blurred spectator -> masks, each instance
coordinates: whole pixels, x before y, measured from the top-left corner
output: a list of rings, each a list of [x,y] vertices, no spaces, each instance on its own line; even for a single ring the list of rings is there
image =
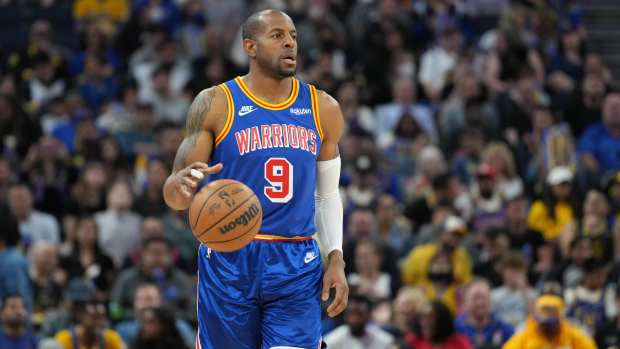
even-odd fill
[[[478,168],[476,172],[476,180],[470,190],[472,196],[474,207],[474,221],[478,220],[477,216],[484,215],[490,215],[499,213],[503,206],[503,200],[497,188],[496,179],[496,170],[490,165],[483,163]]]
[[[130,69],[139,86],[139,101],[144,102],[153,102],[157,99],[156,82],[158,72],[165,73],[162,77],[163,81],[159,81],[159,88],[165,88],[174,96],[178,95],[190,80],[192,72],[192,68],[188,61],[181,55],[175,41],[169,39],[165,39],[157,44],[153,59],[143,61],[131,59]],[[171,1],[167,0],[166,3],[171,3]]]
[[[34,244],[30,250],[29,256],[30,268],[29,273],[33,294],[33,323],[36,327],[40,327],[45,320],[45,313],[60,306],[63,298],[63,287],[65,287],[67,275],[60,267],[58,252],[57,246],[45,241],[39,241]]]
[[[125,20],[129,13],[129,7],[126,1],[122,0],[76,0],[73,6],[73,13],[75,18],[80,21],[93,20],[99,20],[112,23],[105,23],[109,25],[120,23]]]
[[[10,295],[20,295],[23,299],[28,309],[32,309],[32,292],[28,274],[28,263],[26,259],[18,248],[20,237],[17,222],[9,210],[0,205],[0,225],[1,229],[0,238],[0,299],[4,299]]]
[[[592,339],[564,318],[564,303],[560,297],[549,295],[542,295],[536,302],[531,316],[529,317],[523,330],[513,336],[503,347],[503,349],[539,348],[552,347],[568,347],[574,349],[595,349],[596,345]]]
[[[614,244],[610,227],[610,221],[614,222],[610,217],[610,207],[606,197],[600,190],[592,188],[588,191],[586,195],[583,207],[583,216],[579,233],[592,239],[593,257],[604,260],[608,260],[613,259],[613,252]]]
[[[526,318],[533,303],[536,297],[536,291],[530,287],[527,276],[527,267],[526,262],[522,255],[516,252],[504,255],[500,262],[500,269],[502,277],[502,286],[491,291],[492,308],[498,319],[516,328],[521,325]]]
[[[83,167],[77,182],[73,187],[71,191],[71,197],[69,203],[72,212],[76,212],[93,214],[104,209],[106,199],[105,192],[105,188],[109,179],[107,177],[102,164],[98,162],[90,162]]]
[[[163,121],[157,124],[155,128],[157,148],[159,157],[165,164],[173,164],[176,152],[183,138],[183,130],[180,126],[173,123]]]
[[[125,343],[135,343],[138,336],[141,332],[148,337],[152,337],[153,333],[144,333],[153,329],[147,329],[149,317],[149,312],[162,306],[162,301],[160,292],[156,285],[152,284],[144,284],[137,287],[134,299],[133,308],[135,319],[124,321],[116,325],[115,329],[123,339]],[[196,335],[188,323],[181,319],[174,319],[174,325],[182,338],[186,347],[191,348],[195,343]],[[180,337],[174,337],[175,342],[169,342],[163,341],[169,348],[171,344],[178,345]],[[147,341],[153,338],[142,338],[141,341]],[[153,341],[150,342],[154,345]]]
[[[467,228],[460,218],[453,216],[447,218],[441,234],[435,242],[414,248],[402,265],[402,277],[404,284],[420,286],[424,289],[430,300],[442,300],[452,312],[456,314],[458,292],[460,287],[470,281],[472,274],[471,260],[469,254],[460,244],[463,238],[467,233]]]
[[[539,105],[543,100],[540,92],[537,86],[536,73],[531,67],[525,66],[519,71],[517,81],[510,89],[498,95],[495,100],[497,111],[500,116],[500,129],[503,130],[503,136],[510,146],[516,146],[522,136],[532,129],[532,112],[535,106]]]
[[[528,203],[524,196],[517,196],[506,203],[504,211],[505,229],[509,236],[511,249],[518,251],[525,257],[528,262],[533,262],[537,259],[537,255],[539,247],[544,244],[544,238],[540,232],[530,229],[528,225]]]
[[[125,130],[121,130],[116,134],[122,150],[124,156],[146,155],[150,155],[156,152],[155,140],[153,134],[155,125],[152,105],[137,103],[134,108],[131,104],[131,97],[125,94],[123,108],[126,109],[127,116],[131,116],[132,124]],[[116,117],[120,119],[121,116]]]
[[[501,142],[492,142],[487,144],[482,153],[482,162],[487,164],[493,168],[496,172],[497,190],[503,200],[508,200],[522,194],[523,192],[523,183],[517,171],[517,167],[514,156],[507,145]]]
[[[28,327],[28,311],[26,308],[24,300],[21,295],[8,295],[2,299],[2,303],[0,311],[0,319],[2,322],[2,328],[0,332],[0,348],[23,349],[36,349],[38,344],[39,338],[30,331]]]
[[[82,51],[74,55],[70,63],[70,73],[75,76],[79,75],[84,71],[86,62],[88,58],[96,58],[100,60],[102,65],[102,70],[107,74],[113,74],[122,67],[121,59],[114,50],[110,47],[109,43],[110,33],[105,31],[112,29],[105,27],[105,23],[96,20],[84,23],[86,25],[81,34],[81,46]]]
[[[144,310],[143,319],[143,324],[137,337],[131,345],[131,349],[162,349],[174,347],[177,348],[185,348],[181,334],[175,323],[175,319],[171,310],[160,307],[148,308]]]
[[[119,91],[119,87],[115,77],[108,70],[105,66],[103,60],[98,56],[94,55],[90,55],[85,58],[83,73],[78,78],[78,88],[81,95],[90,109],[95,114],[99,113],[103,105],[107,102],[117,97]]]
[[[608,271],[605,260],[593,259],[586,260],[584,267],[584,275],[582,281],[577,287],[565,289],[564,297],[567,311],[567,317],[575,323],[579,325],[592,336],[594,335],[596,328],[602,326],[607,320],[616,316],[617,310],[615,307],[615,290],[611,287],[605,287]]]
[[[26,94],[29,99],[30,108],[35,111],[44,106],[54,98],[62,96],[67,90],[67,83],[64,79],[60,78],[53,61],[48,53],[42,52],[32,58],[33,62],[31,77],[25,83],[27,87]]]
[[[487,56],[485,63],[485,71],[484,75],[486,83],[493,93],[500,93],[508,91],[519,77],[519,73],[524,67],[529,66],[535,67],[537,79],[542,82],[544,71],[543,59],[537,51],[532,48],[528,48],[522,43],[517,40],[513,40],[508,33],[502,30],[496,30],[492,51]]]
[[[350,295],[347,308],[345,311],[345,323],[326,335],[324,339],[329,348],[340,349],[388,349],[393,341],[393,337],[387,332],[369,322],[372,304],[369,299],[361,295]]]
[[[413,153],[416,154],[415,161],[415,170],[413,178],[405,179],[404,187],[405,193],[405,200],[409,201],[426,196],[432,196],[434,191],[433,180],[439,177],[443,174],[447,173],[447,163],[443,154],[439,148],[433,145],[426,145],[419,149],[413,149]]]
[[[116,99],[109,100],[106,104],[102,105],[101,114],[97,117],[96,126],[120,138],[121,134],[128,132],[134,127],[139,128],[141,119],[138,114],[137,85],[134,80],[129,79],[126,81],[121,80],[119,87],[120,92]],[[154,126],[151,118],[149,127]],[[129,153],[124,148],[122,153]],[[139,138],[136,142],[140,142]]]
[[[410,334],[406,336],[406,340],[412,348],[421,349],[429,349],[433,348],[444,349],[467,349],[472,348],[467,337],[456,333],[454,328],[453,317],[449,309],[441,301],[434,301],[431,306],[421,315],[418,328],[416,330],[415,334]]]
[[[460,54],[462,41],[461,34],[458,29],[450,25],[446,25],[440,32],[438,46],[427,51],[421,56],[419,79],[425,94],[430,101],[437,102],[441,97],[442,91],[447,82],[447,78],[450,71],[455,67]]]
[[[156,121],[169,121],[179,125],[183,123],[190,103],[180,92],[176,92],[171,89],[171,84],[170,79],[171,69],[167,66],[163,65],[153,71],[152,76],[152,97],[143,101],[152,103],[154,107]]]
[[[596,173],[602,174],[607,171],[620,169],[620,159],[617,154],[620,150],[620,92],[611,92],[606,95],[602,109],[602,121],[595,123],[587,128],[580,137],[577,150],[580,156],[581,165],[588,174],[597,178]]]
[[[93,282],[100,293],[99,299],[106,299],[112,284],[115,272],[112,259],[102,250],[98,241],[99,230],[95,220],[92,216],[85,215],[79,218],[76,229],[76,240],[72,249],[69,254],[62,257],[61,266],[67,271],[69,279],[85,279]]]
[[[376,239],[376,220],[369,209],[356,209],[349,215],[348,236],[345,241],[343,248],[344,259],[346,264],[345,271],[347,275],[357,272],[356,253],[358,242],[370,239]],[[389,245],[377,241],[374,243],[380,250],[380,271],[389,275],[389,281],[392,294],[396,292],[400,285],[400,275],[398,265],[398,258],[396,254]],[[364,265],[365,268],[370,265]]]
[[[585,44],[578,28],[567,25],[562,25],[558,45],[558,51],[556,55],[551,58],[549,66],[547,67],[548,71],[547,83],[556,94],[570,94],[576,87],[583,77],[583,69],[585,57]]]
[[[34,209],[34,204],[32,194],[28,186],[21,184],[15,184],[9,191],[9,204],[14,215],[18,220],[22,243],[28,246],[38,241],[43,240],[58,244],[60,240],[60,236],[58,223],[54,217],[46,213],[41,212]]]
[[[596,328],[596,343],[599,349],[610,349],[614,347],[620,345],[620,317],[617,313],[614,318],[608,320],[603,324]],[[620,309],[620,292],[615,292],[615,305],[616,309]]]
[[[348,279],[349,286],[357,293],[365,296],[372,300],[377,300],[391,297],[391,282],[389,274],[380,272],[380,268],[382,261],[382,254],[378,245],[371,240],[359,240],[356,246],[355,252],[356,272],[349,274]]]
[[[146,189],[145,187],[141,194],[137,199],[135,205],[135,211],[144,217],[149,216],[161,216],[168,210],[163,199],[162,189],[165,181],[170,172],[169,166],[159,159],[151,159],[148,163],[147,168]]]
[[[503,322],[497,318],[492,311],[491,300],[491,289],[489,283],[483,279],[479,280],[475,280],[468,285],[464,293],[464,311],[455,321],[455,331],[468,337],[472,347],[477,348],[500,348],[513,334],[514,330],[512,326]]]
[[[9,189],[12,183],[16,180],[15,175],[11,169],[10,165],[7,159],[1,156],[0,157],[0,204],[5,205],[8,201],[8,195]]]
[[[569,234],[576,228],[574,219],[578,213],[573,206],[573,174],[570,168],[558,166],[552,169],[547,176],[544,196],[542,200],[536,200],[531,206],[528,217],[528,223],[529,227],[542,233],[546,240],[552,240],[557,238],[564,234]]]
[[[117,332],[107,328],[106,310],[104,305],[93,298],[87,297],[82,302],[75,304],[73,310],[74,326],[59,332],[55,335],[55,339],[62,345],[64,349],[92,348],[98,345],[105,348],[114,349],[121,349],[125,348],[123,341]],[[83,284],[81,287],[87,288],[89,284]]]
[[[589,126],[600,121],[602,113],[602,107],[607,88],[606,82],[599,76],[592,74],[588,74],[584,76],[572,105],[565,111],[565,119],[569,124],[574,135],[579,138]]]
[[[474,178],[476,170],[480,162],[483,149],[485,144],[486,138],[482,130],[476,127],[468,127],[464,128],[458,137],[459,141],[458,148],[455,149],[453,153],[452,166],[452,172],[459,177],[462,182],[467,185],[471,184]],[[452,136],[450,142],[455,141]]]
[[[432,191],[426,195],[417,199],[407,206],[404,212],[406,216],[412,223],[414,229],[418,228],[424,224],[430,222],[432,217],[432,213],[438,204],[453,206],[460,192],[460,186],[456,177],[449,173],[443,173],[433,178],[431,182]]]
[[[120,267],[124,259],[131,250],[140,245],[140,233],[141,217],[137,214],[131,211],[133,203],[133,196],[129,184],[123,181],[116,181],[110,188],[107,195],[107,210],[96,214],[95,218],[99,230],[98,241],[103,251],[111,257],[114,262],[115,266]]]
[[[430,305],[427,299],[425,292],[420,288],[408,287],[404,287],[399,290],[393,304],[393,324],[401,336],[405,336],[414,332],[418,323],[419,314],[424,313]]]
[[[20,105],[20,101],[11,97],[0,94],[0,137],[4,140],[0,145],[0,149],[9,161],[16,161],[18,157],[24,157],[32,144],[36,142],[42,133],[40,125],[28,115]]]
[[[391,247],[401,259],[410,251],[413,246],[414,240],[411,234],[410,226],[400,214],[396,201],[392,195],[384,194],[378,198],[376,210],[377,222],[377,227],[379,238],[383,243]]]
[[[170,241],[175,241],[175,246],[178,250],[180,259],[178,267],[187,273],[193,274],[197,267],[197,255],[199,242],[192,233],[190,225],[185,212],[168,209],[166,213],[163,215],[162,222],[164,238]]]
[[[165,303],[173,306],[177,315],[190,321],[196,318],[196,299],[194,294],[195,290],[191,279],[184,273],[171,265],[170,246],[165,239],[156,237],[148,240],[143,243],[142,263],[138,266],[127,269],[120,274],[112,291],[111,300],[116,306],[122,307],[125,319],[132,315],[133,297],[138,286],[144,283],[153,283],[159,288]]]
[[[506,254],[510,252],[510,244],[508,235],[502,228],[490,228],[477,233],[473,238],[476,246],[467,246],[474,261],[473,273],[476,275],[486,279],[493,287],[498,287],[502,281],[498,263]],[[465,243],[471,245],[472,240]]]
[[[558,282],[566,288],[573,288],[577,287],[583,278],[584,274],[584,268],[586,261],[593,257],[592,243],[590,239],[585,237],[577,236],[571,242],[569,248],[569,253],[563,261],[554,265],[547,278]]]
[[[392,100],[390,103],[377,106],[375,110],[375,114],[377,119],[375,133],[377,144],[381,147],[385,147],[391,143],[392,139],[392,133],[403,119],[408,118],[412,118],[414,122],[412,126],[415,131],[415,136],[424,135],[434,141],[438,140],[436,126],[430,109],[426,106],[417,102],[416,92],[414,83],[411,78],[399,77],[392,82]]]

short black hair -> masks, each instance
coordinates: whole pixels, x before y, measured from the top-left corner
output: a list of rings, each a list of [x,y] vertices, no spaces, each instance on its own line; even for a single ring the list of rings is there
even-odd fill
[[[242,25],[242,38],[254,40],[256,37],[257,33],[261,30],[264,23],[262,16],[268,14],[275,13],[286,14],[280,10],[272,9],[268,9],[266,10],[258,11],[249,16],[246,20]]]
[[[373,310],[372,309],[373,304],[369,297],[365,295],[357,293],[354,293],[349,295],[348,302],[349,304],[353,303],[357,303],[361,304],[366,305],[369,313]]]

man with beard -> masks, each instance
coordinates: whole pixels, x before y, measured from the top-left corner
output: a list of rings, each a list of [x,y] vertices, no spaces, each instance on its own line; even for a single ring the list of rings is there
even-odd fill
[[[2,322],[2,330],[0,333],[0,348],[25,349],[35,349],[39,339],[27,329],[27,310],[25,306],[23,298],[19,295],[10,295],[3,299],[2,307],[0,313],[0,318]]]
[[[552,295],[543,295],[536,301],[533,312],[526,322],[524,330],[513,336],[503,347],[503,349],[533,349],[556,348],[585,349],[596,349],[594,341],[578,328],[564,318],[564,305],[563,301],[560,297]]]
[[[387,332],[375,325],[369,324],[372,305],[370,301],[367,297],[360,295],[350,295],[348,305],[345,315],[345,323],[332,331],[325,337],[325,341],[330,349],[388,349],[393,342],[393,337]]]

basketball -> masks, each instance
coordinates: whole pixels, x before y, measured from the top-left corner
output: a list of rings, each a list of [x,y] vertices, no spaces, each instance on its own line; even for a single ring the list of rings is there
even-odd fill
[[[193,198],[189,210],[189,222],[196,238],[213,250],[224,252],[229,252],[237,250],[245,246],[253,239],[260,229],[262,221],[262,210],[259,199],[251,189],[241,182],[229,179],[221,179],[212,182],[202,188]]]

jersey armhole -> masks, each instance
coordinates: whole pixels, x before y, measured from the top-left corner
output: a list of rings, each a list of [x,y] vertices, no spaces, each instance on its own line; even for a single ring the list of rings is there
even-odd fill
[[[232,127],[233,122],[234,118],[234,102],[230,91],[226,84],[222,83],[222,84],[218,85],[225,93],[226,98],[227,102],[227,115],[226,122],[224,126],[215,139],[215,146],[219,145],[224,139],[227,135]]]
[[[311,99],[311,103],[312,107],[315,126],[319,134],[319,138],[323,141],[324,135],[323,130],[321,125],[319,107],[318,98],[315,86],[311,85],[309,85],[310,89]]]

